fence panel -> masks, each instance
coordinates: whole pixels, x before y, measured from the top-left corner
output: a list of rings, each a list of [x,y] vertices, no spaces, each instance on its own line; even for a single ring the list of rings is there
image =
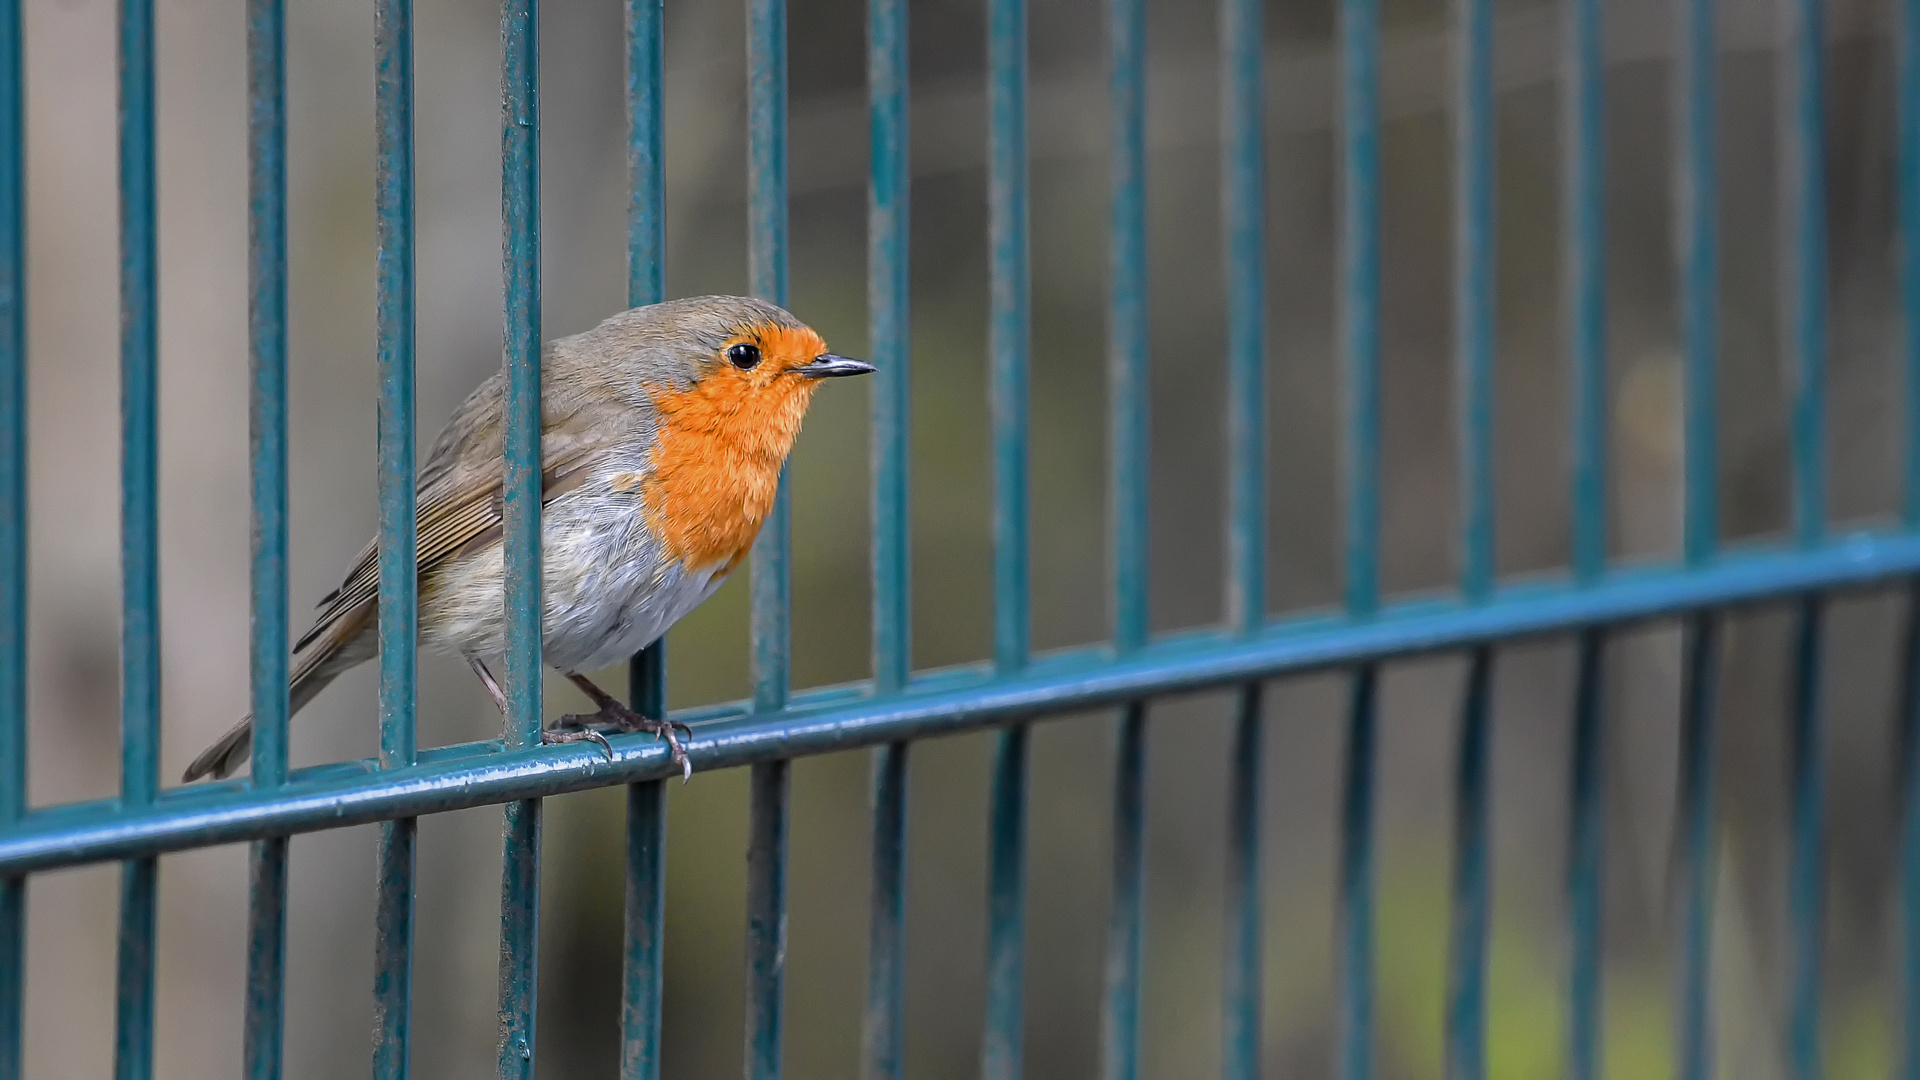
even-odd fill
[[[1906,586],[1908,640],[1901,652],[1900,1075],[1920,1080],[1920,0],[1902,0],[1895,41],[1904,517],[1896,527],[1838,531],[1829,523],[1827,19],[1822,0],[1792,0],[1784,9],[1776,74],[1781,345],[1790,373],[1790,528],[1782,543],[1723,543],[1719,62],[1713,0],[1682,0],[1673,29],[1675,302],[1682,378],[1680,549],[1677,560],[1623,566],[1610,560],[1605,66],[1600,0],[1566,0],[1560,66],[1570,516],[1566,573],[1501,578],[1497,542],[1496,20],[1492,0],[1453,3],[1452,306],[1460,480],[1457,589],[1435,596],[1393,596],[1383,586],[1382,12],[1378,0],[1338,0],[1338,319],[1343,591],[1338,611],[1269,616],[1268,70],[1260,0],[1223,0],[1218,14],[1220,225],[1225,317],[1225,620],[1221,627],[1152,634],[1147,0],[1106,0],[1108,159],[1106,341],[1111,642],[1038,654],[1032,645],[1032,335],[1028,0],[984,0],[991,574],[991,660],[939,671],[914,669],[912,641],[909,14],[905,0],[867,0],[868,299],[872,378],[872,680],[794,692],[790,493],[784,476],[751,558],[751,700],[683,711],[694,769],[749,768],[745,1071],[756,1080],[782,1075],[793,759],[869,747],[872,881],[861,1065],[868,1080],[906,1075],[908,797],[913,740],[998,729],[988,785],[986,965],[979,1070],[988,1080],[1024,1073],[1031,723],[1079,709],[1117,711],[1099,1063],[1105,1080],[1143,1075],[1149,716],[1156,700],[1201,689],[1234,696],[1226,781],[1222,1071],[1229,1080],[1262,1074],[1266,679],[1335,670],[1347,681],[1333,935],[1337,1071],[1348,1080],[1376,1073],[1380,693],[1385,666],[1416,655],[1458,653],[1466,660],[1452,773],[1451,925],[1443,1000],[1445,1073],[1452,1080],[1489,1075],[1490,950],[1495,926],[1492,749],[1500,649],[1541,636],[1575,642],[1567,764],[1564,1070],[1576,1080],[1600,1080],[1603,1063],[1602,900],[1606,887],[1605,687],[1623,627],[1657,621],[1681,625],[1674,1072],[1685,1080],[1715,1073],[1713,975],[1719,685],[1730,610],[1767,603],[1791,608],[1794,631],[1781,659],[1788,731],[1784,1061],[1795,1080],[1821,1075],[1828,605],[1842,591]],[[413,0],[375,0],[380,673],[378,758],[293,769],[288,760],[288,128],[285,0],[246,0],[251,536],[251,778],[162,790],[160,785],[159,268],[153,0],[118,0],[121,489],[120,795],[34,809],[27,804],[28,459],[24,17],[20,0],[0,0],[0,1077],[21,1076],[30,874],[89,863],[121,862],[113,1066],[123,1080],[152,1076],[160,855],[218,844],[249,843],[243,1072],[250,1080],[283,1074],[287,981],[289,838],[296,833],[378,822],[372,1074],[386,1080],[411,1074],[419,816],[498,804],[504,813],[498,1048],[501,1077],[531,1077],[535,1059],[543,799],[595,787],[626,786],[619,1069],[625,1080],[658,1080],[662,1070],[667,746],[648,735],[548,746],[541,737],[541,235],[539,12],[536,0],[504,0],[500,11],[506,395],[502,495],[509,625],[500,739],[422,749],[416,732],[415,157]],[[785,0],[747,0],[746,137],[749,291],[784,306],[789,298],[788,9]],[[628,304],[665,299],[664,0],[626,0],[625,53]],[[632,660],[628,686],[635,709],[665,715],[663,645]]]

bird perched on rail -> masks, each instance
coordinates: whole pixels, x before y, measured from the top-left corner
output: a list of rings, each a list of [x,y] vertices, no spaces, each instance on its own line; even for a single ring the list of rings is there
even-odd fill
[[[820,379],[872,372],[871,364],[832,354],[818,334],[775,305],[742,297],[704,296],[626,310],[586,332],[550,342],[542,354],[542,513],[543,659],[586,692],[599,711],[566,716],[542,733],[545,742],[606,741],[594,725],[662,735],[686,778],[692,770],[673,724],[633,712],[586,677],[644,648],[710,595],[746,556],[775,499],[780,473]],[[497,372],[466,398],[439,435],[417,477],[417,574],[419,640],[425,648],[466,658],[504,714],[505,698],[487,665],[505,656],[506,625],[502,507],[505,383]],[[289,694],[296,713],[341,673],[377,655],[378,544],[369,543],[340,587],[320,601],[317,621],[295,644]],[[249,753],[253,720],[248,716],[192,762],[183,779],[229,775]]]

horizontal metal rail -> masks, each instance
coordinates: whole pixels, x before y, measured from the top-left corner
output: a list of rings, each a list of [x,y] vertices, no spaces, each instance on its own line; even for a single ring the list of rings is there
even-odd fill
[[[863,682],[799,693],[783,710],[755,713],[740,703],[681,711],[675,717],[697,725],[687,750],[698,771],[867,747],[904,739],[963,732],[1017,720],[1359,663],[1673,616],[1697,611],[1870,586],[1920,574],[1920,536],[1859,532],[1812,550],[1748,549],[1702,567],[1623,570],[1588,588],[1551,581],[1508,585],[1479,606],[1448,599],[1410,600],[1388,605],[1372,617],[1308,616],[1280,620],[1253,636],[1197,631],[1165,636],[1117,660],[1105,646],[1041,655],[1016,675],[997,677],[988,665],[927,672],[898,695],[873,696]],[[237,780],[177,788],[140,807],[106,799],[36,811],[0,837],[0,876],[427,814],[666,777],[675,771],[664,744],[649,735],[612,736],[612,760],[596,745],[534,746],[507,752],[496,739],[421,752],[414,767],[380,770],[373,759],[298,770],[285,786],[269,793]]]

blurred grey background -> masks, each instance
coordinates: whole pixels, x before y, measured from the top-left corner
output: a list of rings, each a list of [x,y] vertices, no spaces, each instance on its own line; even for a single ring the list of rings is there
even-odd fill
[[[32,797],[37,806],[117,791],[117,388],[114,5],[105,0],[28,0],[32,551]],[[246,330],[243,4],[238,0],[159,0],[164,770],[169,777],[245,708],[247,620]],[[921,668],[989,654],[983,4],[928,0],[913,5],[914,636]],[[290,4],[293,595],[298,622],[375,527],[371,4]],[[1098,0],[1049,0],[1032,8],[1034,632],[1041,648],[1105,637],[1104,314],[1107,126]],[[1152,621],[1167,630],[1221,617],[1224,379],[1214,6],[1151,4],[1149,118],[1153,386]],[[1338,149],[1334,3],[1268,2],[1272,610],[1322,607],[1340,595],[1339,365],[1333,342]],[[1385,576],[1394,591],[1447,586],[1456,567],[1457,493],[1452,402],[1448,8],[1438,0],[1389,0],[1384,52]],[[1553,5],[1512,0],[1499,12],[1499,566],[1510,574],[1559,567],[1567,554],[1568,391],[1561,319],[1559,27]],[[1666,558],[1677,550],[1678,398],[1670,192],[1670,0],[1616,0],[1607,6],[1613,543],[1619,558]],[[1884,520],[1897,505],[1900,382],[1893,269],[1891,6],[1834,0],[1829,58],[1833,515],[1848,526]],[[418,2],[419,417],[423,442],[500,358],[498,11],[470,0]],[[1826,1055],[1834,1078],[1884,1076],[1893,1057],[1893,713],[1901,603],[1872,596],[1833,604],[1825,698],[1830,756]],[[1723,530],[1730,539],[1776,534],[1785,523],[1785,362],[1777,348],[1775,4],[1722,0]],[[1495,916],[1490,1056],[1495,1077],[1554,1075],[1562,1042],[1563,866],[1571,663],[1565,641],[1503,651],[1495,723]],[[1667,877],[1677,739],[1678,633],[1654,627],[1615,639],[1609,685],[1605,1055],[1614,1078],[1670,1075],[1674,912]],[[1787,618],[1764,610],[1738,617],[1726,641],[1715,985],[1724,1075],[1781,1074]],[[1385,1077],[1438,1077],[1460,662],[1444,657],[1390,668],[1381,731],[1379,1050]],[[1226,704],[1218,693],[1156,704],[1152,713],[1145,1053],[1149,1077],[1207,1076],[1218,1069]],[[1344,684],[1332,675],[1282,683],[1268,696],[1266,1062],[1271,1076],[1328,1076],[1334,1067],[1333,897]],[[1043,723],[1035,734],[1028,1014],[1030,1076],[1092,1076],[1106,901],[1113,716],[1101,713]],[[574,333],[619,308],[625,294],[621,6],[612,0],[549,0],[542,11],[545,333]],[[982,1001],[987,732],[915,747],[910,815],[909,1073],[930,1080],[975,1074]],[[843,353],[865,349],[863,4],[812,0],[791,5],[793,307]],[[867,756],[801,760],[795,768],[786,1062],[795,1080],[856,1075],[866,942]],[[737,1076],[742,1025],[745,775],[704,774],[670,795],[666,1076]],[[667,6],[668,294],[745,290],[743,5],[676,0]],[[614,789],[549,801],[538,1052],[543,1076],[614,1076],[622,794]],[[422,823],[415,1059],[421,1078],[490,1075],[493,1058],[500,812],[484,808]],[[795,457],[795,676],[805,686],[867,674],[867,395],[854,383],[822,393]],[[362,828],[295,838],[287,1022],[291,1078],[364,1075],[369,1048],[374,831]],[[158,1074],[175,1079],[239,1075],[245,852],[233,847],[163,860]],[[40,876],[31,889],[29,1076],[57,1080],[109,1071],[116,867]],[[687,706],[746,693],[744,576],[671,634],[671,701]],[[372,670],[341,680],[295,726],[296,767],[376,751]],[[487,737],[498,721],[459,664],[427,658],[420,691],[423,745]],[[547,695],[554,712],[579,706],[563,682]]]

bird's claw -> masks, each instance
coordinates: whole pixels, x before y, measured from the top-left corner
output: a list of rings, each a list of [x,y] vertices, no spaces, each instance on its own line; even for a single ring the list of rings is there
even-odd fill
[[[616,710],[603,708],[600,712],[589,715],[571,714],[564,716],[546,731],[544,741],[551,743],[571,742],[593,739],[606,751],[610,762],[613,758],[613,751],[605,736],[592,725],[607,724],[622,732],[645,732],[658,735],[668,743],[672,760],[679,766],[684,784],[690,780],[692,772],[691,762],[679,735],[691,740],[691,729],[684,722],[650,719],[624,708]]]
[[[557,727],[544,729],[542,742],[552,745],[583,741],[593,741],[598,743],[607,756],[610,763],[614,757],[612,747],[604,735],[593,727],[561,729]]]

